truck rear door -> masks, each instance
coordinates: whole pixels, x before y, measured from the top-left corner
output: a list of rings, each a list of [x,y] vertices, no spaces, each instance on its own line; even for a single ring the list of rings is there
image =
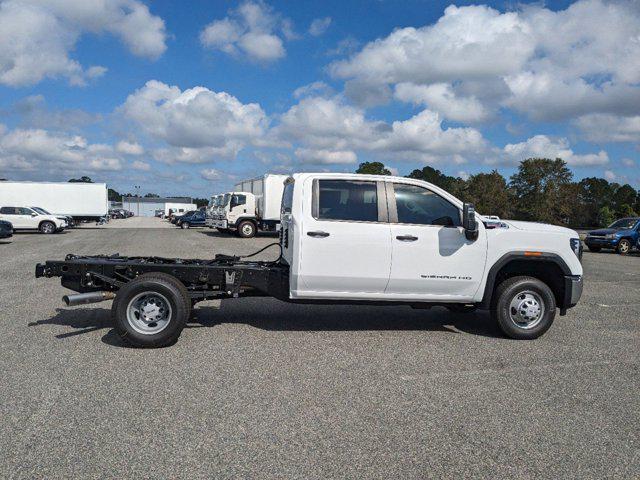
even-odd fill
[[[338,178],[306,178],[304,192],[312,191],[311,211],[306,211],[300,224],[301,248],[298,272],[300,276],[298,296],[305,297],[357,298],[361,293],[364,298],[370,298],[372,293],[383,295],[389,278],[391,261],[391,233],[388,221],[385,194],[383,182]]]

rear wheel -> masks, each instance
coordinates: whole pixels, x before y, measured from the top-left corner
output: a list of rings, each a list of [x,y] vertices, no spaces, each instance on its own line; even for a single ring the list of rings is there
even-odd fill
[[[154,348],[172,345],[177,341],[190,315],[191,309],[191,302],[187,289],[181,282],[171,275],[160,273],[151,273],[142,275],[126,284],[117,294],[112,307],[112,316],[117,332],[124,341],[134,346]]]
[[[588,246],[588,249],[592,252],[596,253],[601,251],[601,247],[595,246]]]
[[[500,284],[495,293],[495,306],[493,314],[501,330],[510,338],[528,340],[538,338],[550,328],[554,320],[556,312],[556,304],[554,295],[549,286],[536,278],[524,276],[508,278]]]
[[[56,226],[53,222],[47,221],[43,221],[39,226],[39,231],[44,234],[52,234],[56,232]]]
[[[250,221],[242,221],[238,226],[237,231],[239,236],[243,238],[250,238],[255,236],[256,232],[256,227],[254,223]]]
[[[616,250],[618,254],[623,255],[624,255],[628,254],[631,249],[631,243],[629,240],[625,239],[621,239],[618,245]]]

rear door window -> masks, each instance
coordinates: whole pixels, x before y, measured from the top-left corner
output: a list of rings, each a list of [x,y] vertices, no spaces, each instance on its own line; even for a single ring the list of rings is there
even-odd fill
[[[377,186],[376,182],[368,181],[344,180],[318,180],[316,219],[324,220],[363,221],[378,222],[378,207]]]

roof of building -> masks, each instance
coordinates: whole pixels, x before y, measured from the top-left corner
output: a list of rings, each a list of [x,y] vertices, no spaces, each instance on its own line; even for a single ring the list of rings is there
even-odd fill
[[[122,199],[123,202],[155,203],[177,203],[192,204],[192,198],[188,197],[133,197],[123,196]]]

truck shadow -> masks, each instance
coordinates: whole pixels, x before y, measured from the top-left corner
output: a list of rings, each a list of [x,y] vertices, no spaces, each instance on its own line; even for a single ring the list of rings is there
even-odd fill
[[[464,333],[488,337],[503,337],[498,328],[491,322],[486,313],[456,314],[442,308],[434,308],[430,310],[414,310],[408,307],[394,307],[293,305],[275,300],[267,300],[271,305],[256,305],[254,300],[250,305],[243,305],[239,302],[223,302],[220,308],[196,308],[186,328],[211,328],[224,324],[243,324],[267,331],[305,331],[310,332],[333,331],[435,331],[456,334]],[[111,346],[128,347],[119,337],[115,331],[108,308],[85,308],[71,309],[58,308],[53,317],[28,323],[29,327],[48,325],[55,325],[69,328],[71,330],[54,335],[61,340],[105,329],[109,330],[102,338],[103,342]]]
[[[220,232],[214,229],[209,229],[205,227],[198,230],[198,232],[210,237],[227,238],[239,238],[235,232],[225,233],[227,232]],[[257,232],[255,238],[278,238],[279,234],[276,232]]]

